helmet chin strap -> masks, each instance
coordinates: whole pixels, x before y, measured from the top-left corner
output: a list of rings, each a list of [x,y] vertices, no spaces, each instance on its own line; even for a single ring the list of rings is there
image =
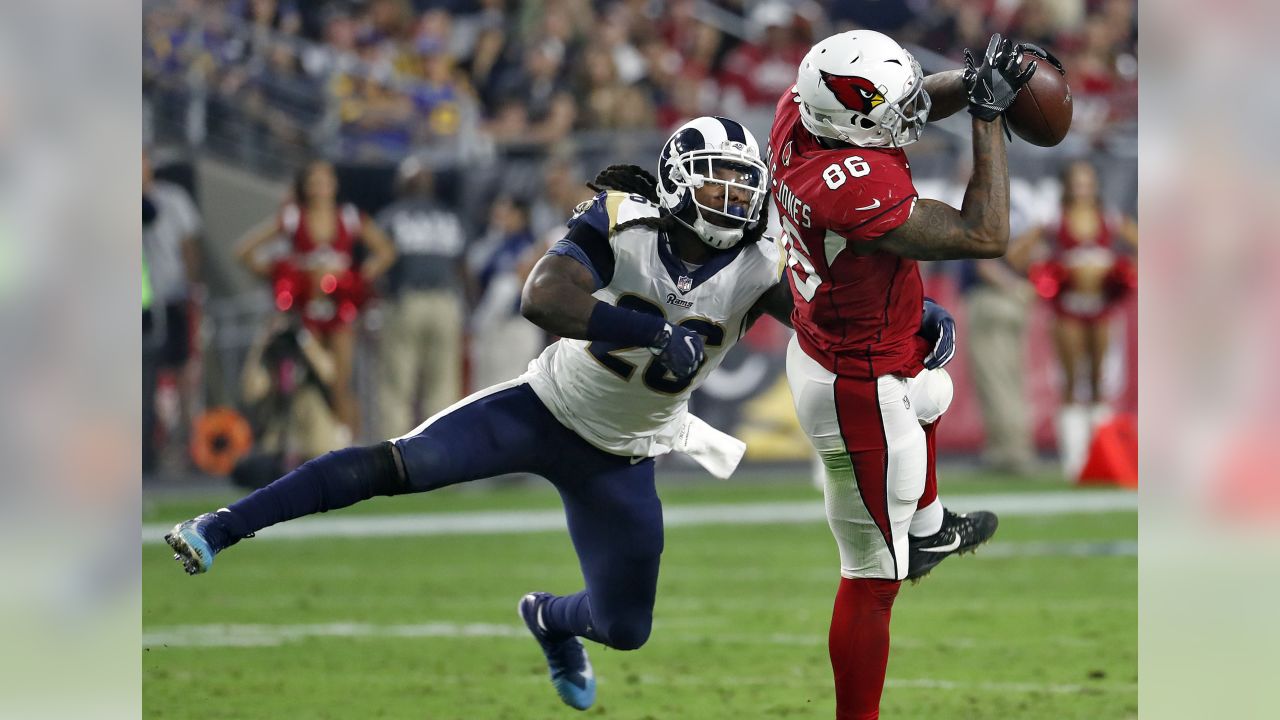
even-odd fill
[[[883,137],[888,137],[888,143],[872,144],[863,144],[856,141],[827,117],[819,121],[813,120],[818,126],[827,130],[831,135],[825,135],[811,131],[814,135],[845,143],[855,147],[866,147],[870,148],[885,147],[900,148],[896,135],[887,133],[882,126],[878,133]]]
[[[732,230],[725,228],[721,229],[726,233],[737,233],[737,237],[722,240],[716,236],[716,232],[711,228],[712,224],[707,222],[695,206],[695,213],[699,217],[692,225],[676,214],[672,214],[676,221],[690,231],[703,242],[713,248],[721,250],[731,248],[741,240],[743,234],[743,230]]]
[[[826,128],[835,134],[835,137],[831,139],[836,139],[850,145],[857,145],[848,134],[841,130],[829,119],[824,119],[823,122]]]

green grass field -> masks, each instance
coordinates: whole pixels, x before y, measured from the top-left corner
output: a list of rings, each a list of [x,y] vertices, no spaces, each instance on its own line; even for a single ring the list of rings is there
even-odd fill
[[[432,720],[519,720],[578,717],[555,698],[540,652],[515,615],[516,600],[527,590],[576,591],[581,581],[569,540],[562,531],[509,534],[249,540],[221,555],[209,576],[185,577],[163,544],[144,544],[143,695],[146,718],[426,718]],[[893,645],[881,715],[887,719],[1025,718],[1102,720],[1137,716],[1137,513],[1124,510],[1087,514],[1005,515],[995,540],[976,555],[946,560],[924,583],[904,586],[893,612]],[[584,715],[620,720],[830,718],[835,714],[825,637],[839,572],[835,546],[824,521],[794,523],[668,527],[653,634],[644,649],[623,653],[587,643],[599,680],[598,704]],[[552,509],[559,501],[548,485],[487,490],[449,489],[427,496],[381,499],[327,516],[335,518],[388,514]],[[665,508],[712,504],[811,501],[820,506],[820,495],[797,477],[724,482],[661,481]],[[171,522],[227,503],[229,495],[147,497],[144,513],[147,523]],[[979,481],[953,475],[943,485],[944,498],[977,493],[1045,493],[1068,489],[1040,480]]]

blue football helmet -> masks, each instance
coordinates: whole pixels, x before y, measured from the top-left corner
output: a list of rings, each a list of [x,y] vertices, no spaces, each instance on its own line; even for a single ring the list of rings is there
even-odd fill
[[[704,116],[692,120],[679,127],[666,143],[660,155],[658,194],[661,205],[707,244],[718,249],[731,248],[741,240],[745,229],[759,221],[768,190],[767,169],[762,160],[757,141],[741,123],[724,117]],[[709,183],[723,184],[725,190],[718,202],[705,204],[696,197],[694,191]],[[745,205],[729,201],[732,194],[747,196]]]

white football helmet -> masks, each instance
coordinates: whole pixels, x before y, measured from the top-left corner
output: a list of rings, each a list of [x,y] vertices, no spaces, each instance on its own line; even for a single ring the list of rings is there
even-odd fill
[[[741,123],[724,117],[704,116],[692,120],[679,127],[665,144],[660,155],[657,192],[661,205],[707,244],[718,249],[730,249],[742,239],[745,228],[757,222],[767,195],[767,169],[762,160],[757,140]],[[722,201],[715,207],[698,201],[694,191],[708,183],[717,183],[725,187]],[[730,204],[730,190],[735,188],[747,194],[746,209]],[[689,208],[693,208],[693,218],[688,217]]]
[[[923,71],[913,56],[888,36],[870,30],[853,30],[828,37],[813,47],[800,64],[795,89],[799,99],[801,119],[806,129],[815,135],[863,147],[900,147],[916,141],[927,119],[932,102],[923,87]]]

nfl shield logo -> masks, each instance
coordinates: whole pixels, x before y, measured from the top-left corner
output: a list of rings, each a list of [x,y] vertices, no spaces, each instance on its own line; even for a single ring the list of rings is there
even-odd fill
[[[677,284],[677,288],[682,294],[686,294],[692,289],[693,283],[692,278],[688,276],[682,276],[678,278]]]

